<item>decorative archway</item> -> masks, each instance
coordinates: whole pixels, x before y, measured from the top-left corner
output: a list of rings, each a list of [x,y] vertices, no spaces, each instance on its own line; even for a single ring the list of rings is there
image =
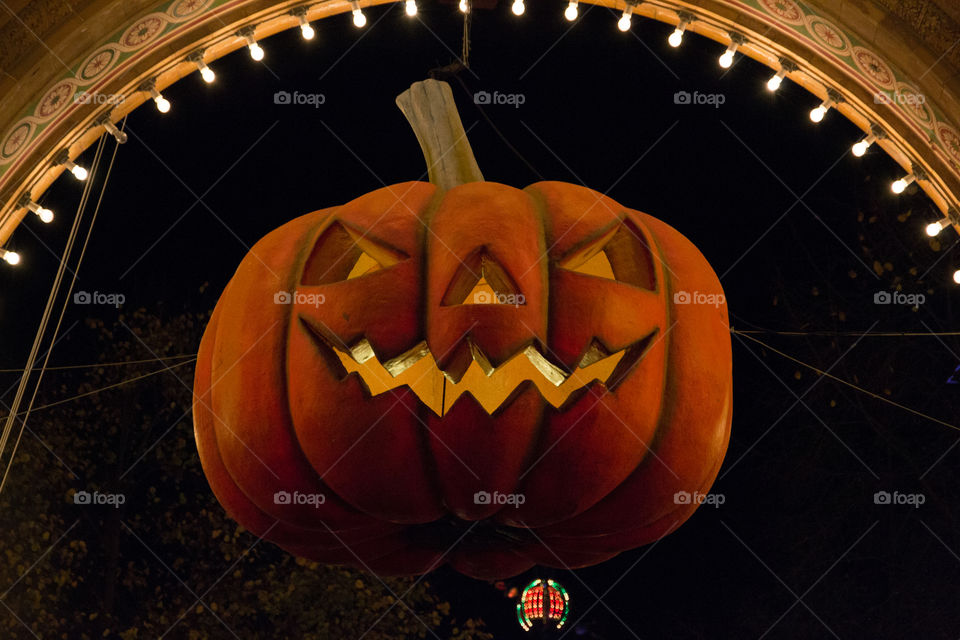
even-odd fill
[[[117,121],[151,97],[143,84],[154,79],[159,90],[198,70],[196,55],[207,64],[249,43],[239,32],[250,27],[258,41],[301,23],[294,10],[304,11],[307,21],[331,18],[354,8],[345,0],[269,2],[262,0],[94,0],[81,9],[85,31],[75,30],[75,20],[62,23],[43,46],[23,43],[24,49],[8,78],[0,82],[0,185],[0,248],[29,212],[22,204],[24,194],[35,201],[64,170],[64,149],[72,159],[104,133],[103,120]],[[685,22],[685,29],[726,45],[743,37],[738,51],[780,72],[835,108],[869,135],[878,128],[884,135],[875,143],[899,163],[960,232],[960,133],[955,122],[960,110],[960,82],[937,58],[936,51],[918,42],[879,6],[814,0],[705,0],[697,4],[667,0],[627,5],[620,0],[583,0],[619,11],[630,5],[634,15],[673,24]],[[395,0],[364,0],[360,8]],[[27,7],[35,10],[51,3],[40,0]]]

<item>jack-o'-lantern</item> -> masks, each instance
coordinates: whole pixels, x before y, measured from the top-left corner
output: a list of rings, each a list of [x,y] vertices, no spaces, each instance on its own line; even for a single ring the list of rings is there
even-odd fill
[[[697,248],[667,224],[586,188],[559,182],[540,182],[522,189],[482,181],[445,82],[417,83],[398,100],[424,148],[432,180],[387,186],[343,205],[304,215],[271,232],[252,248],[220,298],[199,350],[194,411],[199,453],[212,489],[231,516],[250,530],[300,556],[390,574],[423,573],[444,562],[471,576],[500,579],[538,564],[560,567],[586,566],[657,539],[677,527],[698,505],[684,496],[708,491],[725,454],[731,419],[731,351],[726,308],[718,278]]]

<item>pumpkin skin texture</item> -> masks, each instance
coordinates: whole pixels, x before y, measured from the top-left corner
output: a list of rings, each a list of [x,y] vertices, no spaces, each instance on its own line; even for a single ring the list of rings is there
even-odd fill
[[[297,555],[324,562],[349,564],[381,574],[419,574],[448,561],[455,570],[482,579],[505,578],[538,564],[572,568],[594,564],[666,535],[690,516],[698,504],[674,501],[676,491],[706,493],[717,474],[727,447],[731,422],[732,362],[727,313],[719,280],[701,253],[678,232],[662,222],[586,188],[559,182],[539,182],[522,190],[491,182],[470,182],[445,191],[422,181],[381,188],[346,204],[304,215],[271,232],[253,247],[222,294],[200,345],[195,386],[194,418],[199,454],[213,491],[228,513],[245,527]],[[391,367],[422,345],[430,351],[416,382],[374,393],[366,374],[348,371],[352,350],[365,341],[372,367]],[[545,370],[572,376],[559,387],[566,394],[548,402],[551,385],[537,373],[518,383],[504,373],[532,351],[541,354]],[[495,292],[522,296],[522,304],[480,304],[463,297],[481,273]],[[622,353],[614,368],[573,381],[585,354],[596,353],[594,360]],[[475,502],[476,492],[523,495],[522,505]],[[323,495],[323,504],[277,503],[276,492]],[[683,291],[718,297],[715,304],[677,304],[673,294]],[[472,375],[483,385],[503,386],[485,406]],[[297,292],[290,304],[275,304],[276,292]],[[607,260],[606,278],[584,268]],[[355,274],[361,250],[373,268]],[[442,398],[439,411],[424,398]],[[488,379],[472,369],[493,370]]]

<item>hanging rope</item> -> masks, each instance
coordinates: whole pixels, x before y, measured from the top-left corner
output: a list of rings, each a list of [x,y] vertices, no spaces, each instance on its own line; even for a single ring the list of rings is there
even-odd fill
[[[747,337],[751,335],[813,336],[844,337],[928,337],[932,336],[939,337],[951,337],[960,336],[960,331],[950,332],[880,332],[846,331],[811,331],[807,332],[795,331],[781,331],[764,329],[750,330],[740,330],[730,327],[731,333]]]
[[[933,422],[947,427],[960,432],[960,427],[959,427],[923,413],[879,395],[840,378],[776,349],[754,337],[740,332],[734,332],[756,343],[768,350],[811,370],[820,375],[824,376],[876,399]]]
[[[152,376],[169,371],[188,364],[195,362],[196,356],[191,359],[171,365],[143,374],[89,391],[65,398],[48,404],[33,408],[32,411],[34,413],[76,400],[96,394],[105,391],[127,385]],[[6,419],[14,414],[1,417],[0,419]],[[26,411],[20,414],[24,415]]]
[[[130,360],[100,363],[96,363],[72,365],[52,366],[45,367],[47,371],[71,370],[121,366],[159,362],[163,362],[169,360],[176,360],[186,358],[196,358],[197,353],[181,354],[169,356],[134,360]],[[0,373],[22,373],[25,369],[0,369]]]
[[[59,294],[65,271],[74,247],[83,215],[93,188],[93,177],[97,174],[106,142],[106,136],[101,136],[91,168],[91,178],[85,186],[71,230],[31,352],[9,415],[7,416],[3,434],[0,438],[0,457],[4,451],[13,428],[24,393],[35,363],[37,354],[53,309],[53,305]],[[83,260],[114,164],[119,144],[115,144],[95,208],[72,277],[62,304],[59,316],[51,337],[51,347],[47,351],[29,402],[22,418],[20,428],[0,483],[0,494],[3,491],[31,411],[35,401],[59,331],[77,278],[77,273]]]

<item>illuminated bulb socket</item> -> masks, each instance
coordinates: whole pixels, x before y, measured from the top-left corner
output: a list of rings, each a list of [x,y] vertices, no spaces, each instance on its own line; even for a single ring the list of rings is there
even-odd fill
[[[785,58],[780,58],[779,62],[781,66],[780,70],[776,72],[776,74],[769,79],[766,86],[769,91],[774,92],[780,88],[784,79],[788,73],[796,71],[797,67],[793,62]]]
[[[835,106],[842,101],[842,97],[834,91],[830,90],[828,93],[828,98],[810,112],[810,118],[812,122],[819,123],[823,120],[830,108]]]
[[[24,195],[20,202],[21,206],[36,214],[43,223],[50,223],[55,218],[52,210],[42,207],[31,199],[26,195]]]
[[[685,12],[681,12],[677,15],[681,19],[675,30],[671,34],[668,39],[668,43],[674,48],[678,47],[682,44],[683,36],[687,27],[696,18],[693,15]]]
[[[617,24],[619,31],[625,32],[630,29],[632,20],[632,14],[634,10],[634,4],[627,4]]]
[[[525,11],[525,5],[523,0],[514,0],[513,4],[511,9],[514,15],[519,16],[523,15]]]
[[[949,217],[944,217],[944,218],[936,222],[928,224],[925,229],[927,235],[931,237],[935,237],[945,228],[951,225],[952,223]]]
[[[162,113],[166,113],[169,112],[171,106],[169,101],[163,97],[161,93],[154,88],[151,90],[150,94],[154,101],[158,110]]]
[[[68,149],[62,149],[55,159],[55,164],[64,166],[71,172],[77,180],[83,181],[87,179],[88,175],[87,169],[70,160]]]
[[[405,5],[405,12],[407,16],[411,17],[415,17],[418,12],[418,8],[415,0],[406,0]]]
[[[719,57],[719,63],[722,68],[730,68],[733,63],[735,55],[740,46],[745,43],[745,39],[741,34],[735,33],[731,33],[731,43],[723,54]]]
[[[567,20],[572,22],[577,19],[578,15],[578,2],[574,0],[568,3],[568,5],[564,12],[564,16]]]
[[[2,259],[10,265],[15,265],[19,264],[20,260],[20,255],[16,252],[3,249],[0,249],[0,259]]]
[[[307,11],[306,7],[299,7],[290,12],[290,13],[298,19],[301,35],[304,40],[312,40],[315,36],[315,31],[307,19]]]
[[[213,71],[203,60],[203,51],[201,50],[195,52],[188,57],[188,61],[196,65],[200,73],[202,79],[208,84],[212,83],[216,77]]]
[[[243,38],[246,42],[251,58],[256,61],[263,61],[265,54],[262,48],[254,38],[255,30],[255,26],[248,26],[238,31],[237,35]]]
[[[109,114],[105,114],[96,123],[104,127],[106,131],[112,135],[118,144],[123,144],[127,142],[128,138],[127,134],[119,129],[109,118]]]
[[[361,28],[365,26],[367,22],[367,20],[361,9],[357,0],[352,0],[351,2],[353,21],[354,25],[358,28]]]

